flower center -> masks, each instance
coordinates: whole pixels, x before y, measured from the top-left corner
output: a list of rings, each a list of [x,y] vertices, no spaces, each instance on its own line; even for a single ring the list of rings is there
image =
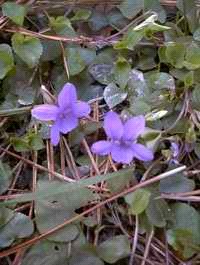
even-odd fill
[[[61,119],[65,119],[67,115],[72,111],[68,108],[69,109],[66,109],[62,111],[58,114],[58,118]]]
[[[130,147],[133,142],[131,141],[117,140],[115,140],[112,142],[118,145],[124,145],[122,146]]]

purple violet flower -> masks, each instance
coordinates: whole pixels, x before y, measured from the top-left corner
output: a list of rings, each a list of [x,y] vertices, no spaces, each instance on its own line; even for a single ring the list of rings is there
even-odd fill
[[[152,151],[147,148],[143,145],[136,142],[139,135],[144,132],[145,126],[145,118],[142,116],[133,117],[128,120],[123,124],[118,114],[111,111],[106,114],[104,121],[104,129],[106,133],[109,140],[105,141],[106,140],[98,141],[93,144],[91,149],[93,153],[100,155],[108,155],[110,152],[113,160],[119,163],[128,164],[132,161],[134,157],[140,160],[145,161],[149,161],[153,159],[153,155]]]
[[[60,132],[65,134],[71,131],[78,126],[78,118],[84,117],[88,115],[91,110],[89,104],[85,102],[81,101],[77,101],[77,96],[76,89],[74,85],[70,83],[66,83],[58,95],[57,104],[53,105],[49,104],[45,104],[39,105],[34,107],[31,112],[32,116],[42,121],[52,121],[54,122],[51,128],[50,138],[53,145],[58,145],[60,138]]]

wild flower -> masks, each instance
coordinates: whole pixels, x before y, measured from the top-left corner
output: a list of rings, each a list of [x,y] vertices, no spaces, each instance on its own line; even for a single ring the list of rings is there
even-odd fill
[[[55,105],[51,104],[45,104],[39,105],[34,107],[31,112],[32,116],[42,121],[53,121],[51,128],[50,135],[52,145],[58,145],[60,138],[60,133],[66,134],[74,129],[78,126],[78,118],[86,117],[90,112],[90,107],[88,103],[81,101],[77,101],[77,96],[76,87],[70,83],[66,83],[63,87],[58,96],[57,101]]]
[[[142,116],[138,116],[129,119],[123,124],[118,114],[111,111],[106,114],[104,121],[104,129],[109,140],[104,140],[98,141],[92,145],[91,149],[93,153],[100,155],[106,155],[111,154],[113,160],[119,163],[128,164],[135,158],[144,161],[149,161],[153,159],[153,155],[152,151],[148,149],[148,148],[141,144],[137,143],[137,139],[139,135],[143,133],[145,129],[145,118]]]

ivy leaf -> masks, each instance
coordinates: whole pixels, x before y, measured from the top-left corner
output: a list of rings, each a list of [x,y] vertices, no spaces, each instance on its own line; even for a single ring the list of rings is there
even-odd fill
[[[200,229],[200,216],[198,212],[191,206],[185,203],[177,203],[173,204],[171,209],[171,213],[173,217],[173,222],[170,228],[167,232],[167,238],[170,245],[171,245],[185,257],[183,258],[189,258],[195,254],[195,253],[199,253],[200,239],[199,231]]]
[[[109,25],[108,22],[107,17],[106,19],[105,12],[104,13],[103,8],[100,12],[93,8],[92,13],[92,14],[89,20],[89,24],[90,28],[94,31],[98,31],[104,28]]]
[[[129,241],[127,237],[123,235],[118,235],[120,236],[116,236],[110,239],[108,239],[101,243],[97,248],[97,252],[98,256],[106,262],[110,264],[113,264],[119,260],[126,257],[130,254],[130,245]]]
[[[193,180],[191,179],[189,179],[180,174],[177,174],[177,175],[161,180],[159,184],[159,188],[160,192],[165,193],[171,193],[184,192],[188,192],[194,190],[195,184]]]
[[[115,80],[117,84],[118,84],[121,89],[123,89],[125,88],[129,77],[129,73],[131,69],[131,67],[127,60],[125,58],[121,57],[117,60],[117,61],[115,65],[114,70]]]
[[[22,138],[18,137],[12,137],[10,140],[10,141],[14,148],[16,152],[23,152],[30,151],[29,143],[27,138],[25,137]]]
[[[69,20],[74,21],[78,21],[82,20],[87,21],[91,15],[92,11],[91,13],[91,10],[85,9],[79,9],[75,11],[75,15]]]
[[[15,239],[20,238],[18,239],[24,238],[29,236],[33,233],[34,229],[34,226],[32,220],[27,216],[21,213],[15,213],[14,217],[4,226],[0,229],[0,247],[7,247],[11,245],[14,241]]]
[[[2,163],[2,161],[0,161],[0,194],[7,190],[10,184],[11,177],[12,173],[10,168],[8,164]]]
[[[89,67],[89,72],[95,80],[102,84],[108,85],[109,83],[113,81],[114,78],[113,73],[113,66],[109,64],[94,64]]]
[[[125,49],[134,50],[134,47],[141,41],[145,34],[145,30],[144,29],[140,30],[137,30],[137,31],[132,28],[128,30],[128,31],[123,37],[121,41],[117,42],[114,46],[115,49]]]
[[[148,95],[149,91],[147,90],[149,90],[147,86],[146,81],[142,72],[136,69],[134,69],[129,73],[128,86],[129,94],[138,98],[142,98],[146,96],[144,95]]]
[[[104,89],[104,91],[103,95],[106,102],[109,107],[112,108],[114,107],[125,100],[127,96],[127,93],[120,89],[116,84],[112,82]]]
[[[170,218],[170,210],[167,203],[164,199],[156,199],[156,196],[159,196],[159,194],[157,191],[153,190],[151,194],[151,197],[148,206],[145,211],[148,218],[148,219],[152,225],[158,227],[162,227],[166,226],[167,222]]]
[[[92,264],[99,265],[104,265],[104,262],[91,251],[88,251],[84,249],[82,250],[83,249],[78,250],[76,249],[72,251],[72,255],[69,261],[69,265],[94,265]]]
[[[43,51],[43,47],[39,39],[35,38],[36,37],[25,36],[19,33],[15,33],[12,37],[12,45],[15,52],[27,65],[31,68],[35,67],[38,63]]]
[[[134,215],[137,215],[142,213],[147,207],[149,203],[151,192],[147,190],[141,188],[141,189],[136,190],[136,191],[129,194],[125,196],[125,200],[129,205],[129,212]]]
[[[3,15],[8,17],[9,18],[15,23],[21,26],[23,25],[25,14],[26,16],[27,11],[25,7],[25,6],[17,4],[18,3],[12,2],[5,2],[4,4],[3,2],[2,9]]]
[[[42,265],[46,264],[50,265],[54,265],[65,264],[68,257],[67,253],[68,249],[68,245],[60,243],[50,242],[46,240],[43,240],[38,243],[34,245],[30,248],[28,252],[26,252],[22,260],[21,264],[24,265],[34,265],[32,264]]]
[[[44,144],[42,139],[40,135],[39,134],[31,133],[28,137],[29,144],[30,148],[30,150],[34,150],[36,151],[40,150],[44,148]]]
[[[186,52],[184,65],[187,69],[192,70],[194,70],[200,67],[200,48],[197,44],[193,43],[192,43],[186,48],[188,48]]]
[[[142,0],[125,0],[120,4],[119,8],[123,15],[129,19],[132,19],[133,18],[143,9],[144,5],[144,1]]]
[[[160,72],[158,73],[154,73],[149,75],[147,79],[149,87],[150,87],[155,90],[166,89],[168,89],[174,91],[175,89],[175,82],[174,77],[169,74],[164,72]]]
[[[86,64],[82,57],[79,49],[78,48],[74,48],[70,47],[71,48],[66,48],[65,53],[66,53],[66,57],[69,69],[69,72],[71,76],[73,76],[78,74],[83,71],[86,66]]]
[[[14,211],[8,208],[4,207],[0,207],[0,228],[2,227],[7,223],[13,218],[15,213],[14,212]]]
[[[36,222],[38,230],[42,233],[60,224],[66,220],[74,216],[74,211],[86,205],[91,201],[97,199],[97,196],[90,190],[86,188],[80,188],[75,194],[73,191],[65,194],[61,194],[55,195],[40,201],[36,202]],[[48,238],[53,241],[68,242],[74,240],[78,236],[79,232],[78,226],[74,224],[70,224],[65,227],[50,237]],[[38,192],[48,188],[51,189],[55,189],[60,182],[54,182],[50,183],[45,181],[39,182]]]
[[[67,18],[63,16],[59,16],[55,18],[54,17],[50,17],[49,20],[50,27],[51,27],[53,31],[54,31],[59,35],[67,37],[76,37],[76,33],[71,24],[70,20]]]
[[[168,44],[165,50],[165,54],[168,61],[170,63],[175,67],[178,68],[182,68],[183,66],[184,61],[185,57],[186,50],[185,45],[184,45],[180,43],[175,43],[171,44]]]
[[[161,4],[159,0],[144,0],[144,10],[147,11],[151,10],[152,11],[157,13],[158,15],[158,20],[162,23],[164,23],[166,20],[166,12],[162,5]]]
[[[192,107],[197,110],[200,111],[200,86],[198,85],[196,85],[192,92],[192,97],[191,99]]]
[[[0,44],[0,79],[3,79],[12,68],[13,68],[14,64],[14,60],[11,47],[9,45],[5,44]]]
[[[48,200],[40,201],[36,202],[35,207],[35,219],[37,227],[40,233],[44,233],[49,230],[57,226],[68,219],[69,219],[73,216],[73,212],[71,211],[66,207],[59,201],[59,197],[54,197]],[[79,231],[78,227],[74,224],[71,224],[67,225],[62,229],[50,236],[48,239],[53,241],[60,242],[68,242],[73,240],[78,236],[79,232]]]

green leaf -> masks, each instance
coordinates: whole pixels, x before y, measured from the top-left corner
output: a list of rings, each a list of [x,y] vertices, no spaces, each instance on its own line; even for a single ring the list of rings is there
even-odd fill
[[[54,31],[59,35],[66,37],[76,37],[76,33],[71,24],[70,20],[67,18],[63,16],[59,16],[55,18],[54,17],[50,17],[49,20],[50,26],[52,29]]]
[[[108,189],[113,193],[119,192],[123,190],[130,182],[133,178],[133,177],[128,171],[126,174],[126,172],[118,176],[117,181],[115,179],[111,179],[107,181]]]
[[[104,90],[104,91],[103,95],[106,102],[110,109],[114,107],[125,100],[127,96],[127,93],[122,90],[114,83],[110,83]]]
[[[184,192],[188,192],[194,190],[195,186],[195,184],[193,180],[191,179],[189,179],[180,174],[177,174],[173,176],[165,179],[163,179],[160,181],[159,188],[160,192],[165,193],[171,193]]]
[[[119,8],[123,15],[129,19],[132,19],[133,18],[143,9],[144,5],[144,1],[142,0],[125,0],[120,4]]]
[[[21,26],[23,25],[24,19],[27,12],[25,6],[17,4],[18,3],[12,2],[6,2],[2,4],[2,9],[3,15],[8,17],[9,18],[15,23]]]
[[[116,83],[118,84],[121,89],[123,89],[125,88],[129,77],[129,73],[131,69],[131,67],[127,60],[125,58],[121,57],[119,57],[115,65],[114,70],[114,74]]]
[[[11,48],[9,45],[5,44],[0,44],[0,79],[3,79],[12,68],[13,68],[14,64],[14,60]]]
[[[35,205],[35,219],[37,227],[40,233],[44,233],[54,228],[73,216],[73,212],[68,209],[63,203],[59,201],[59,198],[53,197],[52,199],[43,201],[37,201]],[[73,240],[78,236],[79,232],[77,225],[73,224],[69,224],[57,232],[47,238],[50,240],[60,242],[68,242]]]
[[[35,134],[30,134],[28,137],[29,145],[31,150],[35,150],[36,151],[40,150],[44,148],[44,144],[42,139],[39,134],[37,134],[33,133]]]
[[[158,227],[162,227],[166,226],[167,222],[170,218],[170,210],[167,203],[164,199],[157,199],[154,197],[159,196],[159,193],[153,190],[151,194],[151,197],[147,208],[146,209],[146,214],[148,218],[148,219],[152,225]]]
[[[174,43],[172,44],[168,44],[166,47],[165,51],[166,57],[169,63],[171,63],[174,67],[178,68],[182,68],[183,66],[186,50],[185,45],[184,45],[180,43]]]
[[[125,200],[129,205],[129,212],[134,215],[137,215],[142,213],[147,207],[149,203],[151,192],[147,190],[141,188],[125,196]]]
[[[31,68],[35,67],[38,63],[43,51],[43,48],[41,43],[39,39],[35,38],[36,37],[25,36],[19,33],[15,33],[12,37],[12,45],[15,52],[27,65]]]
[[[0,229],[0,247],[7,247],[11,245],[15,240],[19,238],[19,239],[24,238],[29,236],[33,233],[34,229],[34,226],[32,220],[27,216],[21,213],[15,213],[14,217],[4,226],[1,228]]]
[[[193,237],[194,241],[198,244],[200,244],[200,236],[199,232],[200,226],[200,216],[198,212],[195,208],[191,206],[186,203],[176,203],[174,204],[173,204],[171,209],[171,213],[173,216],[173,225],[170,227],[173,229],[185,229],[189,231],[193,234]]]
[[[4,163],[1,160],[0,163],[0,194],[6,191],[8,188],[10,184],[11,178],[12,173],[10,168],[8,164]]]
[[[127,237],[123,235],[118,235],[120,236],[114,236],[113,238],[105,240],[98,246],[97,247],[97,252],[98,256],[106,262],[110,264],[113,264],[119,260],[126,257],[130,254],[130,245],[129,241]]]
[[[169,229],[166,234],[168,243],[176,250],[177,254],[183,258],[183,259],[187,259],[191,258],[194,254],[199,253],[200,247],[194,244],[192,238],[192,233],[186,229],[175,229],[173,230]]]
[[[4,207],[0,207],[0,228],[2,227],[12,219],[15,213],[11,209]]]
[[[36,265],[55,265],[66,264],[66,263],[68,256],[68,246],[69,245],[60,243],[62,244],[46,241],[48,240],[44,240],[34,245],[28,250],[23,257],[21,264],[22,265],[31,265],[35,264]]]
[[[142,72],[138,70],[134,69],[130,72],[128,82],[128,86],[129,94],[137,98],[142,98],[149,94],[149,90],[147,86],[146,81]],[[131,98],[130,99],[131,101]]]
[[[132,28],[128,30],[127,34],[125,34],[121,41],[117,42],[114,46],[115,49],[125,49],[134,50],[135,46],[141,41],[145,34],[145,30],[144,29],[136,31]]]
[[[72,255],[69,261],[69,265],[104,265],[104,262],[93,253],[90,251],[88,251],[83,249],[79,249],[79,250],[76,249],[72,251]]]
[[[156,21],[158,17],[157,14],[153,14],[150,16],[145,20],[141,23],[135,27],[134,28],[135,31],[139,31],[144,30],[144,33],[147,38],[151,38],[153,34],[153,33],[165,31],[170,29],[170,27],[163,25],[158,24],[154,21]]]
[[[164,72],[160,72],[158,73],[154,73],[149,75],[147,79],[149,87],[156,90],[164,89],[168,89],[174,91],[175,89],[175,82],[174,77],[169,74]]]
[[[69,20],[74,21],[78,21],[82,20],[87,21],[91,15],[92,11],[91,13],[91,10],[85,9],[79,9],[75,11],[75,15]]]
[[[186,88],[188,88],[192,86],[194,82],[194,71],[189,71],[189,72],[185,74],[184,79],[184,84]]]
[[[195,1],[179,0],[177,0],[176,3],[177,8],[179,9],[186,18],[189,25],[189,28],[191,32],[194,32],[196,30],[199,25],[199,23],[197,11],[197,6]]]
[[[105,11],[103,11],[103,8],[100,12],[94,8],[92,10],[92,14],[89,20],[89,24],[90,28],[94,31],[98,31],[104,28],[109,25],[108,22],[107,17],[106,19]]]
[[[158,20],[162,23],[164,23],[166,20],[166,12],[164,8],[161,4],[159,0],[144,0],[144,10],[147,11],[151,10],[152,11],[157,13],[158,15]]]
[[[200,143],[198,142],[195,143],[194,151],[198,158],[200,158]]]
[[[30,149],[29,143],[27,138],[13,137],[10,140],[10,141],[14,148],[16,152],[22,152],[29,151]]]
[[[132,114],[136,115],[140,115],[149,113],[151,110],[151,106],[143,99],[142,99],[135,97],[136,98],[131,98],[130,105],[129,109],[128,109]]]
[[[107,19],[111,27],[112,27],[119,30],[120,29],[124,28],[127,24],[128,23],[128,19],[123,16],[119,9],[115,8],[113,8],[105,15],[107,15]]]
[[[198,85],[196,85],[192,92],[191,103],[193,108],[199,111],[200,111],[200,86]]]
[[[70,74],[72,76],[76,75],[83,71],[86,66],[86,65],[82,57],[78,48],[74,48],[70,47],[72,48],[66,48],[65,52]]]
[[[90,190],[86,188],[80,188],[76,193],[72,192],[61,194],[51,196],[47,199],[36,202],[36,222],[38,230],[42,233],[60,224],[66,220],[74,216],[75,210],[80,208],[86,205],[91,201],[96,200],[98,197]],[[71,224],[66,226],[55,234],[48,238],[49,240],[67,242],[74,240],[78,236],[79,232],[78,228],[75,224]],[[52,182],[50,183],[46,181],[39,182],[38,192],[47,189],[55,189],[60,182]]]
[[[193,34],[193,36],[194,40],[199,41],[200,41],[200,27],[198,27]]]
[[[192,70],[194,70],[200,67],[200,48],[197,44],[193,43],[192,43],[187,47],[187,51],[186,52],[184,65],[187,69]]]
[[[41,56],[41,61],[43,62],[52,61],[56,59],[60,56],[62,52],[60,44],[58,41],[50,40],[46,39],[42,39],[41,42],[41,43],[43,47],[43,52]],[[44,33],[47,34],[48,36],[48,33]]]
[[[113,67],[112,65],[108,64],[94,64],[89,67],[89,72],[95,80],[102,84],[108,85],[108,84],[112,82],[114,78]]]
[[[173,222],[170,228],[167,232],[167,236],[168,242],[186,258],[190,258],[192,256],[196,253],[199,253],[200,245],[200,233],[199,235],[200,227],[200,216],[197,210],[191,206],[185,203],[176,203],[174,204],[173,204],[171,209],[171,213],[173,216]]]

